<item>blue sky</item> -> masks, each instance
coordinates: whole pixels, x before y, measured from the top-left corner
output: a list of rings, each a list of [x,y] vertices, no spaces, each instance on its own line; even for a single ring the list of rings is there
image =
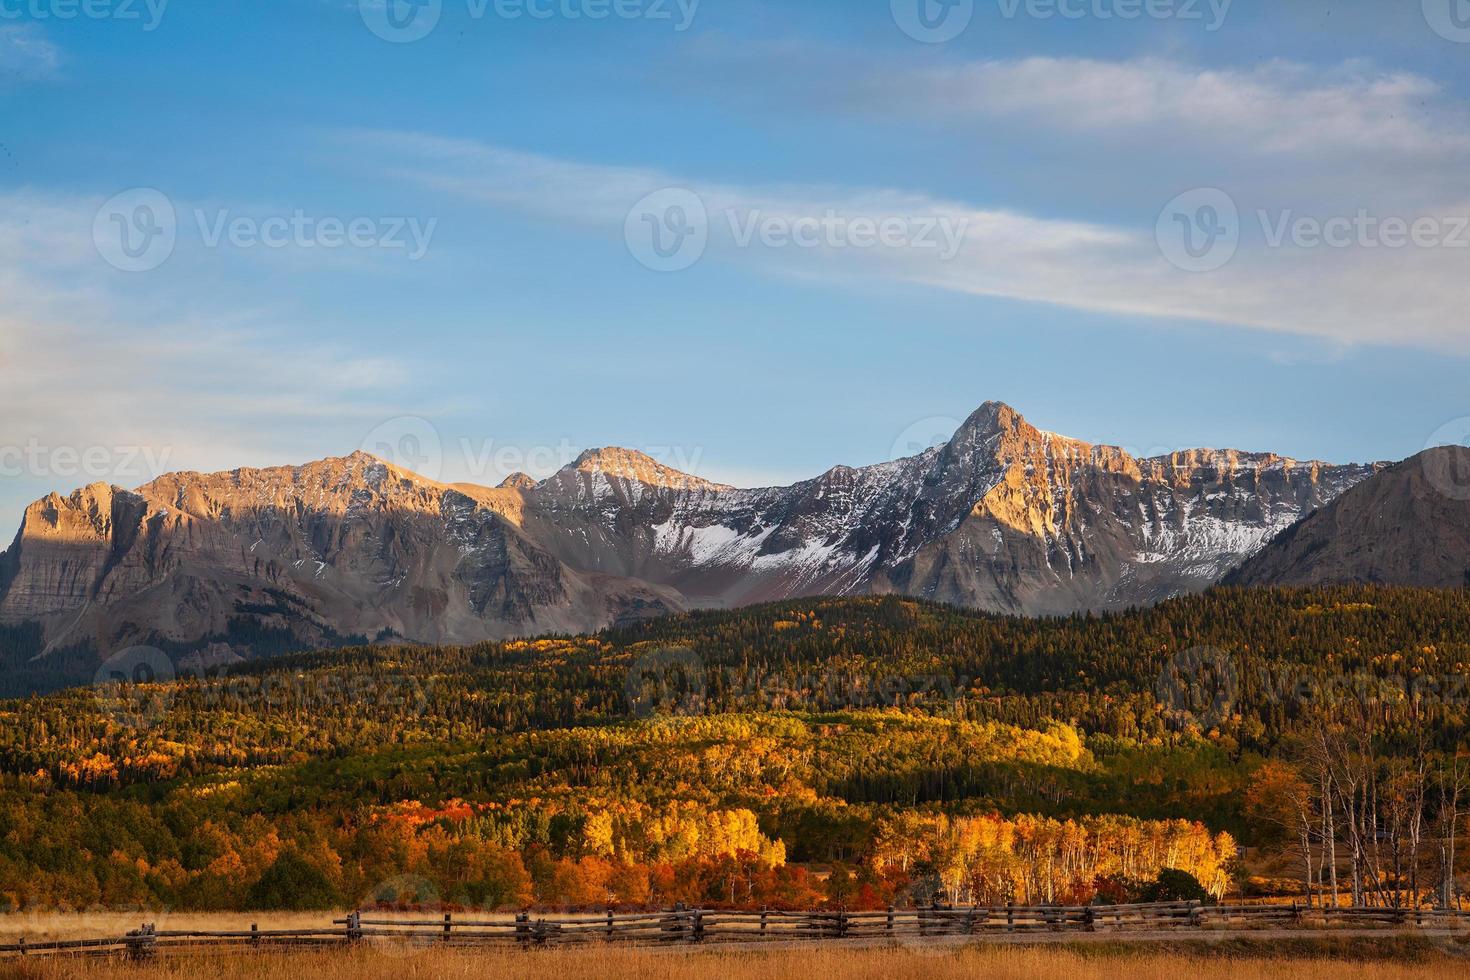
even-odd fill
[[[987,398],[1008,401],[1042,427],[1151,454],[1203,444],[1341,461],[1403,457],[1466,432],[1470,246],[1470,32],[1458,29],[1450,2],[1154,2],[1166,16],[1122,18],[1131,0],[1040,1],[974,0],[955,38],[928,44],[904,33],[918,0],[619,0],[439,0],[434,28],[417,41],[383,40],[388,0],[91,0],[95,16],[75,15],[81,0],[3,0],[0,20],[0,523],[12,528],[29,499],[99,479],[133,487],[161,471],[288,463],[386,446],[440,479],[494,483],[518,467],[540,476],[590,445],[629,445],[717,481],[764,485],[888,458],[940,436]],[[703,249],[690,267],[660,273],[639,263],[642,202],[672,187],[700,204]],[[1203,221],[1206,190],[1223,191],[1236,213],[1220,266],[1194,270],[1167,236],[1177,215]],[[170,249],[132,260],[110,239],[161,199],[172,213]],[[1358,217],[1423,224],[1423,241],[1392,248],[1359,221],[1340,247],[1313,240],[1310,225]],[[861,222],[893,227],[892,243],[855,245]],[[943,227],[957,234],[955,254],[929,247]],[[333,245],[357,221],[357,242]]]

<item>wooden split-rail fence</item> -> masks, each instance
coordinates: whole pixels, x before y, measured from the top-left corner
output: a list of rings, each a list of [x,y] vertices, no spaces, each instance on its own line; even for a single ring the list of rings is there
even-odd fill
[[[738,911],[677,908],[657,912],[592,914],[541,918],[524,912],[513,917],[435,916],[356,911],[322,929],[260,930],[257,925],[238,931],[162,930],[149,923],[121,937],[0,944],[0,957],[54,954],[120,955],[145,960],[165,951],[229,948],[243,951],[394,943],[407,947],[500,945],[530,949],[581,942],[616,942],[642,945],[833,940],[903,940],[949,936],[1000,936],[1029,933],[1144,933],[1164,930],[1286,928],[1329,932],[1345,927],[1403,928],[1443,930],[1470,929],[1470,913],[1450,910],[1377,908],[1311,908],[1300,905],[1202,905],[1194,901],[1122,905],[957,907],[942,906],[868,911]]]

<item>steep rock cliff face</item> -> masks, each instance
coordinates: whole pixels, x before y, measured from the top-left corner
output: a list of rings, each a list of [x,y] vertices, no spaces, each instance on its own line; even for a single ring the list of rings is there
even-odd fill
[[[232,620],[245,619],[267,629],[288,631],[306,645],[336,636],[373,638],[386,633],[425,642],[469,642],[526,633],[583,629],[682,608],[677,597],[665,590],[567,568],[532,542],[501,511],[515,511],[492,490],[473,495],[423,479],[363,454],[295,467],[167,476],[134,492],[93,486],[65,498],[51,496],[29,508],[20,534],[6,557],[12,572],[0,598],[0,621],[42,620],[51,646],[89,642],[101,649],[147,640],[191,641],[230,633]]]
[[[1280,535],[1230,575],[1228,581],[1240,585],[1303,585],[1370,583],[1449,588],[1470,587],[1470,450],[1460,447],[1435,448],[1391,467],[1361,483]]]
[[[1375,472],[1372,467],[1302,463],[1272,455],[1202,449],[1149,460],[1038,430],[1005,404],[986,403],[944,445],[913,457],[861,468],[841,467],[787,488],[737,489],[678,472],[634,451],[595,449],[542,482],[517,474],[497,488],[440,485],[361,453],[295,467],[167,476],[133,492],[100,485],[36,502],[0,566],[0,622],[42,622],[50,646],[90,643],[99,650],[158,639],[187,644],[263,628],[304,644],[389,634],[420,642],[466,642],[553,631],[583,631],[692,606],[725,606],[804,595],[898,592],[1004,612],[1055,613],[1122,608],[1206,587],[1277,534]]]

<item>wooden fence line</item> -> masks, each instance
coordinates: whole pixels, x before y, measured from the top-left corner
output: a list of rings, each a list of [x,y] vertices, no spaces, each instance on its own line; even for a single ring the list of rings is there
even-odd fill
[[[1321,930],[1354,926],[1426,929],[1470,928],[1470,913],[1452,910],[1244,905],[1205,906],[1195,902],[1100,906],[996,906],[893,908],[865,911],[819,910],[815,911],[690,909],[682,907],[655,912],[535,918],[525,911],[507,919],[439,917],[393,919],[358,910],[322,929],[260,930],[257,924],[236,931],[160,930],[150,923],[121,937],[0,944],[0,957],[58,954],[119,955],[146,960],[163,951],[228,947],[242,950],[342,946],[383,941],[425,947],[433,945],[472,946],[501,944],[530,948],[579,942],[678,943],[719,943],[782,940],[872,939],[1044,932],[1117,932],[1262,926]]]

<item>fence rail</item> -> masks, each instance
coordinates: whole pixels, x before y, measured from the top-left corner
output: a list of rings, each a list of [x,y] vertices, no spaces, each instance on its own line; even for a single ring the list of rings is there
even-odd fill
[[[647,945],[811,940],[904,939],[936,936],[977,936],[1051,932],[1138,932],[1254,928],[1289,928],[1324,931],[1352,927],[1399,929],[1470,929],[1470,911],[1367,907],[1335,908],[1253,905],[1206,906],[1193,902],[1100,906],[1030,906],[890,908],[872,911],[745,911],[678,908],[652,912],[537,918],[523,912],[511,919],[461,916],[394,918],[370,911],[356,911],[320,929],[260,930],[257,925],[237,931],[161,930],[148,923],[122,937],[0,944],[0,957],[60,954],[119,955],[145,960],[165,951],[229,947],[242,950],[342,946],[378,943],[463,946],[502,945],[532,948],[581,942],[617,942]]]

